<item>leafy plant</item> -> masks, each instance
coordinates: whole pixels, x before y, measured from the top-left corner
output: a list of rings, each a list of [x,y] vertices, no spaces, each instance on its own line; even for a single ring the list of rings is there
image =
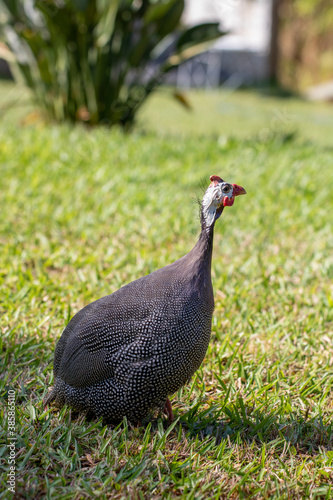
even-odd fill
[[[2,8],[1,31],[11,52],[13,71],[17,78],[22,77],[26,85],[30,88],[37,103],[53,120],[83,121],[90,124],[104,123],[110,125],[119,124],[126,129],[133,124],[136,113],[144,101],[164,80],[165,75],[183,61],[204,50],[208,42],[224,34],[219,30],[218,23],[206,23],[187,29],[179,27],[185,0],[28,0],[0,0]],[[186,104],[182,96],[176,95],[180,103]]]

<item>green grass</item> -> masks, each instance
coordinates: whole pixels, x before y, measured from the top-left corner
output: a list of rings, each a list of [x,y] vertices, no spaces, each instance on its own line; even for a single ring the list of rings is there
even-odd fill
[[[330,143],[333,132],[332,117],[323,106],[236,93],[191,94],[195,110],[208,101],[212,104],[189,116],[179,109],[172,122],[173,108],[157,97],[140,116],[140,126],[132,135],[124,136],[118,131],[37,125],[20,126],[16,109],[0,121],[1,194],[0,247],[1,314],[1,358],[2,429],[0,452],[5,472],[8,467],[6,417],[7,389],[16,390],[17,475],[16,491],[19,498],[167,498],[296,499],[333,497],[333,369],[333,314],[332,149]],[[43,409],[41,401],[52,381],[52,363],[55,344],[70,317],[88,302],[116,290],[123,284],[174,261],[193,247],[200,229],[195,198],[201,196],[200,181],[213,173],[244,186],[249,193],[224,212],[216,225],[213,267],[213,283],[216,301],[211,342],[205,361],[188,386],[171,398],[177,419],[175,426],[167,428],[158,418],[146,427],[135,428],[126,423],[115,429],[74,414],[68,409]],[[275,110],[283,109],[294,115],[293,123],[272,122]],[[217,115],[225,100],[234,103],[227,121]],[[2,497],[9,499],[4,472],[2,476]],[[0,87],[0,100],[4,99],[9,87]]]

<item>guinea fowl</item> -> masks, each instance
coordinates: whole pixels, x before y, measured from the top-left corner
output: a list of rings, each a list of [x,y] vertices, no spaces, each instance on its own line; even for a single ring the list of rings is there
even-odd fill
[[[80,310],[70,321],[56,346],[54,360],[54,385],[44,402],[45,406],[53,401],[60,407],[66,404],[79,411],[86,410],[110,422],[118,422],[125,416],[131,421],[137,422],[151,415],[155,410],[164,408],[170,424],[173,420],[171,404],[168,398],[188,382],[203,361],[209,344],[214,301],[211,277],[211,266],[214,224],[221,215],[225,206],[233,206],[235,196],[246,194],[244,188],[227,182],[215,175],[210,177],[211,183],[205,193],[201,205],[201,232],[197,243],[189,253],[171,264],[124,286],[112,294],[95,301]]]

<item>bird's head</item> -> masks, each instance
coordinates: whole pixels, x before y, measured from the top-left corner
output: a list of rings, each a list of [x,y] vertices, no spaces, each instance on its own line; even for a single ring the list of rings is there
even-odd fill
[[[205,193],[202,202],[202,217],[205,227],[209,227],[219,218],[223,211],[224,207],[233,205],[235,197],[240,195],[247,194],[244,188],[236,184],[231,184],[225,181],[218,176],[213,175],[209,177],[211,182]]]

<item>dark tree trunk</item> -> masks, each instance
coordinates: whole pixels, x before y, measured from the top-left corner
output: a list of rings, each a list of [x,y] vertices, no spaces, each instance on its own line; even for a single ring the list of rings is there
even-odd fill
[[[270,47],[269,70],[270,84],[274,85],[278,83],[278,69],[279,49],[278,45],[279,25],[279,10],[280,0],[272,0],[271,15],[271,28]]]

